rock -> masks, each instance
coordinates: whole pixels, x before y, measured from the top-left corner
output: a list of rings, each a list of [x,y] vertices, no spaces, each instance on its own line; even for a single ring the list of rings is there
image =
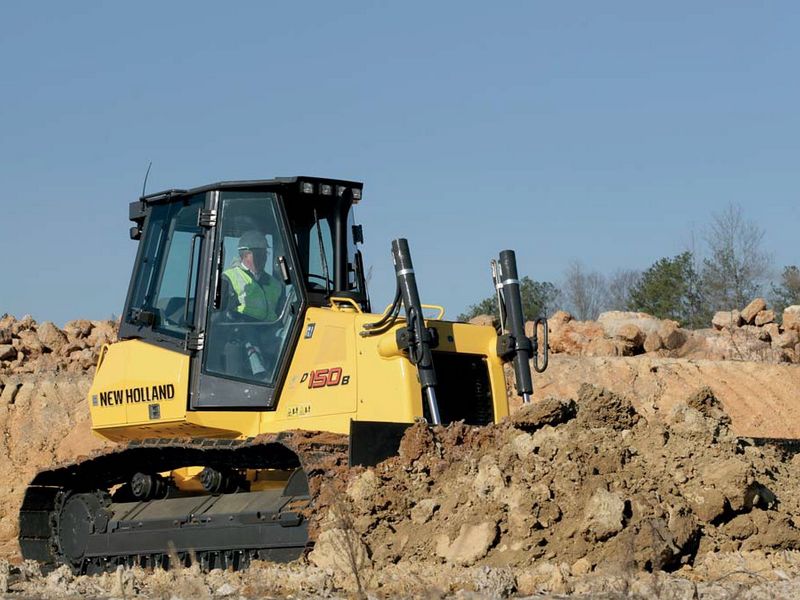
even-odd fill
[[[725,525],[724,529],[725,533],[734,539],[743,540],[755,535],[757,532],[757,528],[750,515],[746,514],[742,514],[735,517]]]
[[[0,559],[0,594],[5,595],[9,590],[9,582],[10,566],[8,562],[4,559]]]
[[[0,347],[0,360],[14,360],[17,356],[17,351],[12,344],[2,344]]]
[[[229,583],[225,582],[215,591],[215,595],[218,596],[225,597],[230,596],[236,593],[237,589]]]
[[[579,559],[572,564],[571,569],[571,573],[575,576],[580,576],[589,574],[593,568],[591,561],[584,557]]]
[[[707,523],[711,523],[725,512],[725,496],[718,490],[711,488],[701,490],[695,494],[686,496],[690,499],[690,505],[693,511],[699,520]]]
[[[753,324],[757,315],[761,312],[766,310],[766,301],[762,298],[756,298],[743,309],[740,314],[742,319],[745,324]]]
[[[602,327],[593,321],[555,320],[557,321],[548,320],[549,328],[549,346],[552,353],[564,353],[572,355],[585,355],[587,346],[592,340],[602,339],[604,335]]]
[[[800,341],[800,335],[797,330],[787,329],[784,333],[772,338],[772,346],[776,348],[787,349],[793,349]]]
[[[570,572],[568,565],[564,564],[555,565],[550,563],[536,564],[531,570],[524,571],[517,576],[517,592],[523,596],[540,597],[539,592],[562,595],[569,594],[574,590],[569,578]]]
[[[577,404],[572,400],[563,400],[558,398],[550,397],[541,401],[522,406],[511,418],[515,426],[526,431],[534,431],[546,425],[553,426],[564,423],[575,417],[577,413]]]
[[[752,325],[743,325],[739,330],[750,337],[766,342],[770,342],[771,338],[770,333],[765,328]]]
[[[510,568],[502,568],[484,567],[476,571],[474,581],[475,591],[479,592],[479,597],[484,598],[508,598],[512,596],[517,587],[514,571]]]
[[[64,329],[65,332],[69,338],[83,338],[88,337],[93,326],[91,321],[84,319],[78,319],[66,323]]]
[[[593,338],[588,341],[583,350],[583,355],[596,357],[609,356],[631,356],[635,354],[635,348],[633,344],[627,341],[619,339]]]
[[[62,348],[67,342],[67,336],[57,327],[51,322],[47,321],[39,325],[37,329],[37,336],[41,344],[53,352],[56,352]]]
[[[657,331],[662,341],[664,348],[668,350],[674,350],[682,346],[687,341],[687,335],[686,331],[678,327],[676,322],[667,320],[662,323]]]
[[[686,402],[687,406],[698,411],[705,417],[717,422],[724,427],[729,427],[732,421],[722,404],[717,398],[710,387],[704,386],[687,398]]]
[[[555,312],[552,316],[548,318],[548,323],[552,325],[557,324],[561,324],[569,322],[575,318],[568,312],[563,310],[558,310],[560,311]]]
[[[786,308],[783,312],[783,320],[782,322],[784,330],[794,330],[800,332],[800,305],[793,305]]]
[[[729,311],[720,311],[716,312],[712,320],[712,324],[717,330],[728,329],[732,329],[740,326],[742,321],[740,312],[737,310],[733,310]]]
[[[473,491],[480,497],[485,497],[489,496],[496,497],[501,494],[505,487],[505,478],[494,457],[490,455],[486,455],[481,458],[478,468],[478,472],[473,482]]]
[[[710,463],[704,466],[701,472],[701,478],[706,486],[712,486],[723,494],[731,509],[738,513],[752,508],[752,501],[754,497],[753,490],[749,482],[753,480],[750,467],[743,459],[732,457],[721,461]]]
[[[355,502],[363,502],[367,501],[374,496],[378,489],[380,482],[374,470],[367,470],[353,478],[347,488],[347,495]]]
[[[663,321],[645,313],[617,311],[609,311],[600,314],[597,321],[602,328],[606,336],[610,338],[618,337],[621,328],[631,324],[636,326],[646,335],[652,332],[657,332]]]
[[[471,324],[481,326],[487,326],[496,327],[498,324],[498,319],[492,315],[483,314],[475,316],[468,321]]]
[[[664,343],[660,335],[656,331],[648,334],[646,338],[644,343],[643,348],[645,352],[656,352],[664,348]]]
[[[512,440],[511,445],[518,459],[523,460],[527,460],[533,453],[535,446],[534,438],[531,434],[523,432],[516,436]]]
[[[44,346],[40,341],[35,330],[26,329],[28,330],[21,330],[18,334],[18,339],[20,340],[19,349],[23,354],[36,357],[44,351]]]
[[[352,575],[353,569],[359,570],[369,565],[370,561],[367,548],[356,531],[337,528],[324,530],[319,536],[314,546],[314,550],[307,556],[311,562],[322,569],[330,569],[339,575],[348,576]]]
[[[13,403],[20,389],[21,385],[17,384],[7,384],[2,389],[2,393],[0,393],[0,406],[5,405],[9,405]]]
[[[12,340],[12,331],[10,327],[0,328],[0,344],[4,345],[11,344]]]
[[[585,506],[582,531],[586,537],[592,541],[605,541],[623,529],[625,503],[618,494],[599,488],[591,497]]]
[[[774,322],[775,318],[775,312],[772,310],[761,310],[756,316],[754,322],[756,326],[761,327],[767,324]]]
[[[778,324],[773,322],[774,323],[769,323],[763,326],[763,330],[769,333],[770,339],[774,339],[781,334],[781,330]]]
[[[451,544],[448,536],[443,534],[438,537],[436,543],[436,554],[450,563],[466,566],[472,565],[486,555],[497,539],[497,524],[493,521],[485,521],[474,525],[466,524],[462,525],[458,535]]]
[[[73,352],[80,351],[86,348],[86,341],[83,339],[76,339],[69,342],[63,346],[60,350],[60,354],[64,356],[70,356]]]
[[[30,315],[25,315],[21,320],[15,321],[11,324],[11,328],[13,336],[18,336],[21,331],[26,331],[31,329],[35,330],[36,326],[36,323]]]
[[[111,321],[92,321],[93,326],[87,340],[88,343],[93,346],[100,346],[104,344],[109,344],[117,341],[117,326],[115,322]]]
[[[414,524],[421,525],[427,523],[431,518],[440,505],[436,500],[429,498],[420,501],[412,508],[410,514],[411,520]]]
[[[630,323],[620,327],[617,333],[617,337],[632,344],[636,347],[640,348],[645,341],[646,335],[636,324]]]

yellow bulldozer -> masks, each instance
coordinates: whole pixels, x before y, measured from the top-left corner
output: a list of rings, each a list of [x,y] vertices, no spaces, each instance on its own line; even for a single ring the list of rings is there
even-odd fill
[[[130,204],[131,238],[138,241],[138,251],[119,330],[119,341],[103,348],[88,399],[94,433],[119,444],[113,450],[39,472],[27,488],[20,513],[19,542],[23,556],[51,566],[66,564],[79,573],[99,572],[121,565],[160,567],[195,561],[205,568],[244,568],[252,559],[291,561],[313,547],[315,495],[336,465],[373,465],[396,453],[405,428],[422,419],[433,425],[462,421],[475,427],[499,421],[509,413],[503,363],[513,362],[518,393],[528,402],[533,390],[530,362],[538,372],[547,367],[546,339],[526,338],[515,255],[506,249],[492,265],[501,318],[501,328],[444,321],[442,308],[421,304],[409,248],[404,238],[391,242],[397,285],[395,299],[381,315],[371,312],[361,251],[362,227],[354,223],[353,206],[362,199],[362,183],[305,176],[217,183],[187,190],[175,189],[144,196]]]

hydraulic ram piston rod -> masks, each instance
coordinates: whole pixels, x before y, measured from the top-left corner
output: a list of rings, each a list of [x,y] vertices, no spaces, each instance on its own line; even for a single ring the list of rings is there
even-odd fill
[[[434,425],[440,425],[441,421],[435,389],[437,382],[436,374],[434,369],[431,349],[432,343],[432,336],[430,331],[425,325],[412,261],[407,240],[403,238],[392,241],[392,253],[398,286],[407,318],[408,348],[409,360],[417,367],[421,386],[426,397],[431,420]]]

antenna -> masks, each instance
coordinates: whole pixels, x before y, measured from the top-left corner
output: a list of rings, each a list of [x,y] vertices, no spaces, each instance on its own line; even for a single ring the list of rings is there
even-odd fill
[[[151,160],[148,165],[144,179],[142,190],[142,197],[144,197],[146,192],[146,187],[148,178],[152,164]]]

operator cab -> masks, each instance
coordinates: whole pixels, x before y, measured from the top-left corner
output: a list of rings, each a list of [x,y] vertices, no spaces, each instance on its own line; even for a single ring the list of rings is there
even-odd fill
[[[251,181],[223,182],[189,190],[170,190],[142,197],[130,206],[131,238],[141,241],[120,327],[120,339],[138,339],[191,355],[190,409],[273,408],[308,306],[328,306],[332,297],[345,297],[367,312],[369,308],[362,257],[356,245],[362,241],[361,228],[354,223],[353,205],[361,199],[362,183],[306,177]]]

